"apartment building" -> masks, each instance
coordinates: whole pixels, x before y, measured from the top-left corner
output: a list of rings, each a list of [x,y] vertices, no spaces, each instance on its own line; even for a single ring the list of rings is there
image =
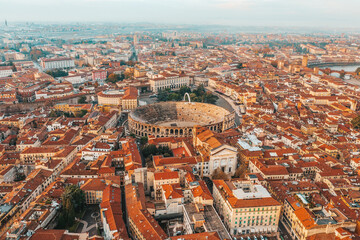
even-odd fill
[[[215,206],[219,213],[223,218],[224,223],[231,235],[258,233],[268,233],[277,232],[281,209],[281,203],[272,198],[269,192],[261,185],[252,183],[249,181],[234,181],[214,180],[213,193]]]
[[[75,64],[73,59],[69,58],[55,58],[53,59],[42,59],[41,61],[41,65],[42,69],[46,70],[53,69],[58,69],[71,68],[75,67]]]

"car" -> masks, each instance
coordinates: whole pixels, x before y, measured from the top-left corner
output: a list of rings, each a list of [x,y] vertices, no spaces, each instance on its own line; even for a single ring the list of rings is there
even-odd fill
[[[247,240],[251,240],[251,239],[248,235]]]
[[[242,238],[241,236],[240,240],[244,240],[243,236]]]
[[[258,237],[254,236],[254,240],[257,240],[257,238]]]

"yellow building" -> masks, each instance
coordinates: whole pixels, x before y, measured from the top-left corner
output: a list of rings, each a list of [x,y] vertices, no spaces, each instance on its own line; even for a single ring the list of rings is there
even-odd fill
[[[98,93],[98,101],[99,105],[108,105],[117,106],[121,107],[121,109],[126,111],[130,111],[138,107],[138,91],[136,88],[132,87],[126,87],[122,90],[108,90]]]
[[[106,186],[105,180],[99,179],[95,178],[97,179],[90,179],[81,186],[81,188],[84,192],[85,194],[86,204],[98,204],[102,202],[103,191],[107,185]]]
[[[290,234],[292,239],[301,240],[305,240],[314,235],[321,234],[333,233],[337,228],[345,228],[354,231],[356,227],[356,221],[350,221],[347,216],[341,217],[337,214],[341,213],[335,208],[337,207],[326,209],[328,216],[317,217],[307,208],[303,207],[301,203],[293,197],[290,197],[285,200],[284,204],[284,208],[283,215],[281,220],[283,224]]]
[[[281,204],[273,198],[271,196],[269,192],[262,186],[258,184],[254,184],[249,181],[234,181],[214,180],[213,194],[215,206],[219,213],[223,218],[224,223],[231,235],[255,233],[276,233],[278,229],[278,223],[280,218],[281,208]]]
[[[75,104],[59,103],[61,104],[56,104],[54,107],[55,110],[65,112],[70,112],[74,114],[76,114],[82,111],[82,110],[86,110],[87,112],[91,111],[92,107],[92,105],[90,104]]]

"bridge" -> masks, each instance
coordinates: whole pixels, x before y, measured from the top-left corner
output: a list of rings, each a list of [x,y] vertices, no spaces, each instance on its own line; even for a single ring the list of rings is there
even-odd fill
[[[310,61],[308,62],[308,66],[309,68],[313,68],[317,67],[322,73],[329,75],[333,73],[337,73],[340,75],[350,75],[353,77],[360,77],[354,72],[347,71],[341,70],[334,70],[328,67],[333,66],[353,66],[360,65],[360,62],[354,62],[356,61],[348,62],[338,62],[332,61],[330,62],[315,60],[314,61]],[[322,67],[327,67],[325,68],[320,68]]]
[[[341,76],[342,75],[350,75],[355,78],[356,77],[360,77],[354,72],[350,72],[342,70],[335,70],[328,68],[324,68],[326,69],[320,69],[318,70],[325,74],[329,75],[333,73],[337,73]]]
[[[360,62],[354,61],[343,62],[333,61],[328,61],[314,60],[308,61],[308,66],[309,68],[320,67],[338,66],[345,66],[360,65]]]

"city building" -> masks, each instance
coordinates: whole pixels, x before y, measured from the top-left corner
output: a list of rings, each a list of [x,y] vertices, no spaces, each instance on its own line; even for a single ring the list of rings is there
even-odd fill
[[[214,180],[213,194],[215,207],[223,219],[225,225],[232,236],[244,234],[265,233],[276,233],[278,229],[278,225],[282,208],[281,203],[272,198],[266,188],[261,185],[252,183],[248,181],[234,181]]]
[[[123,111],[130,111],[138,107],[138,91],[136,88],[132,87],[125,87],[124,89],[120,90],[108,90],[101,92],[97,94],[98,98],[98,103],[101,105],[111,105],[120,107]]]
[[[60,69],[71,68],[75,67],[75,64],[73,59],[69,58],[55,58],[51,59],[41,59],[41,66],[43,70]]]
[[[12,75],[13,71],[11,66],[0,66],[0,78],[3,77],[7,77]]]
[[[161,73],[159,77],[157,77],[149,79],[150,87],[151,91],[155,93],[159,92],[159,90],[172,89],[172,90],[179,89],[183,86],[190,86],[190,77],[184,74],[166,73]]]

